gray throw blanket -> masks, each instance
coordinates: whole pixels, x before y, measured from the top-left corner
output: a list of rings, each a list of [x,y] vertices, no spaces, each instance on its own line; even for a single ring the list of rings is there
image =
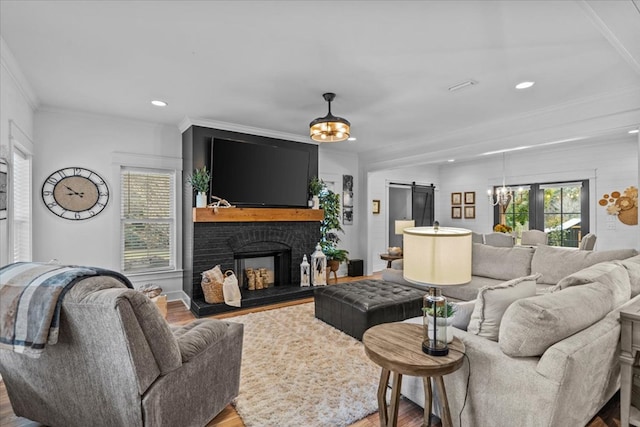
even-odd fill
[[[46,344],[53,344],[57,343],[61,307],[64,295],[75,283],[87,277],[102,275],[114,277],[130,288],[134,288],[129,280],[120,273],[96,267],[66,266],[54,264],[19,262],[0,268],[0,348],[7,349],[34,357],[39,357],[44,350]]]

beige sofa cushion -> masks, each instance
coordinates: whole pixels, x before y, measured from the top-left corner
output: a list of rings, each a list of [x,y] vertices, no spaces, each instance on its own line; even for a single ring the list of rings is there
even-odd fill
[[[564,278],[557,283],[551,290],[551,292],[556,292],[569,287],[582,285],[590,283],[599,283],[612,289],[614,298],[613,302],[613,307],[617,307],[625,303],[630,299],[631,293],[629,275],[624,267],[616,262],[602,262],[583,269]]]
[[[499,333],[499,341],[500,347],[505,354],[515,357],[540,356],[552,345],[588,327],[601,319],[614,308],[615,295],[621,290],[597,282],[576,286],[571,286],[560,291],[519,300],[509,306],[503,316]]]
[[[494,341],[498,340],[500,325],[503,314],[512,303],[522,298],[531,297],[536,294],[536,280],[539,275],[532,275],[518,278],[496,285],[483,287],[479,290],[478,295],[467,329],[467,331],[476,335],[481,336]]]
[[[463,330],[467,330],[470,319],[475,307],[476,300],[469,301],[465,301],[457,302],[452,303],[455,309],[451,325],[459,329]]]
[[[626,269],[630,279],[631,297],[632,298],[640,294],[640,255],[638,255],[633,257],[618,261],[615,262],[621,265]]]
[[[531,262],[534,252],[534,248],[522,247],[496,247],[484,244],[474,243],[472,251],[472,275],[502,280],[509,280],[521,277],[531,275]]]
[[[531,273],[541,273],[542,275],[538,282],[546,284],[556,284],[564,277],[590,266],[604,261],[621,260],[637,255],[639,253],[634,249],[621,249],[602,251],[586,251],[567,248],[548,246],[537,246],[531,261]]]

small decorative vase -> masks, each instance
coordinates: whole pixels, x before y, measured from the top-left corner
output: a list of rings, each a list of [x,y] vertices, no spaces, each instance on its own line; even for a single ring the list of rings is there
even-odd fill
[[[198,192],[196,196],[196,207],[199,208],[203,208],[207,206],[207,196],[205,192]]]
[[[453,320],[453,316],[446,319],[439,317],[436,320],[436,336],[441,337],[446,333],[446,342],[451,343],[454,337],[452,328],[449,327]],[[429,339],[433,340],[433,322],[434,320],[432,316],[427,315],[428,321],[428,335]]]
[[[315,196],[312,196],[313,205],[313,209],[319,209],[319,196],[313,195]]]
[[[388,254],[392,256],[398,256],[402,255],[402,248],[398,247],[389,247],[387,251]]]

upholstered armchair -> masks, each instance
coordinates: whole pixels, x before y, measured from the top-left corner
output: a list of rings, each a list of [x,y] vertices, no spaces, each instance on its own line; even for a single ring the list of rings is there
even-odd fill
[[[474,232],[472,232],[472,243],[477,243],[484,244],[484,238],[483,234]]]
[[[592,233],[588,233],[584,236],[583,236],[580,242],[579,247],[580,250],[593,250],[596,242],[597,236]]]
[[[502,247],[513,247],[515,244],[515,240],[513,236],[509,234],[498,232],[489,233],[484,235],[484,243],[491,246]]]
[[[545,232],[540,230],[532,229],[533,230],[522,231],[521,240],[521,245],[529,245],[533,246],[540,245],[547,245],[548,241],[548,234]]]
[[[15,414],[50,426],[194,426],[203,427],[238,395],[243,334],[243,325],[211,319],[199,319],[181,327],[170,327],[161,315],[155,304],[140,292],[127,288],[112,277],[91,277],[78,282],[67,292],[62,305],[58,342],[47,346],[38,359],[8,350],[0,350],[0,373],[6,385],[10,401]]]

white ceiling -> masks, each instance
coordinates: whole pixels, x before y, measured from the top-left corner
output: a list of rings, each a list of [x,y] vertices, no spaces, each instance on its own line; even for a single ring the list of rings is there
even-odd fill
[[[483,152],[577,138],[572,144],[595,138],[632,137],[625,132],[640,124],[640,0],[571,1],[76,1],[0,1],[0,33],[10,52],[30,85],[37,105],[98,113],[184,126],[189,123],[250,130],[308,142],[308,123],[327,112],[322,92],[337,92],[332,113],[350,119],[357,142],[332,144],[330,149],[356,151],[372,169],[412,163],[472,158]],[[471,78],[479,84],[452,93],[447,88]],[[530,90],[516,91],[513,85],[524,80],[537,82]],[[149,105],[152,99],[163,99],[170,104],[162,109]]]

